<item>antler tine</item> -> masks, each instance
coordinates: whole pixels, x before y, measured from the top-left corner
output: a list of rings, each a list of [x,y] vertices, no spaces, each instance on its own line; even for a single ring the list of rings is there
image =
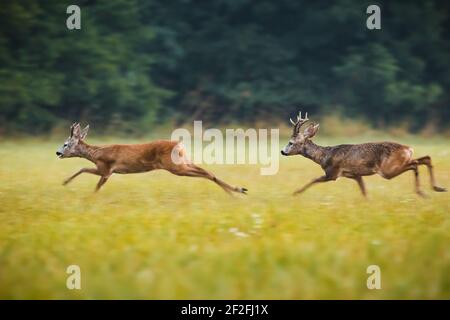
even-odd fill
[[[290,117],[290,122],[297,128],[305,122],[309,120],[308,118],[308,114],[309,113],[305,112],[305,116],[306,117],[302,118],[302,114],[300,110],[298,114],[296,117],[296,121],[293,121]]]
[[[308,121],[306,120],[310,120],[308,118],[308,114],[309,113],[305,112],[305,116],[306,117],[302,118],[301,113],[301,111],[300,111],[297,117],[297,122],[301,122],[302,123]]]

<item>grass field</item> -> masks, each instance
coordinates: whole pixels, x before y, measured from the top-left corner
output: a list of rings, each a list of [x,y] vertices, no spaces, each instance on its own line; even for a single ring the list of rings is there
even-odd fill
[[[93,193],[98,176],[82,175],[66,188],[61,185],[62,181],[83,166],[90,165],[85,159],[58,160],[54,153],[63,140],[34,140],[0,141],[0,298],[94,299],[99,298],[190,299],[399,299],[450,299],[450,210],[449,193],[433,193],[429,187],[428,173],[424,167],[420,170],[423,190],[429,195],[428,199],[419,199],[413,191],[413,174],[409,172],[389,182],[376,175],[365,179],[369,194],[368,200],[363,199],[354,181],[342,179],[313,187],[301,196],[292,197],[291,192],[323,173],[317,165],[299,156],[280,159],[280,172],[273,176],[259,176],[259,166],[241,165],[205,166],[224,180],[249,189],[249,196],[230,197],[214,184],[205,180],[174,176],[162,171],[126,176],[114,175],[98,194]],[[428,154],[432,156],[439,186],[450,187],[450,140],[423,140],[410,138],[402,141],[414,147],[416,157]],[[82,290],[66,289],[66,268],[73,263],[81,267]],[[374,264],[381,268],[381,290],[368,290],[366,267]],[[343,139],[318,139],[319,143],[343,143],[349,140]]]

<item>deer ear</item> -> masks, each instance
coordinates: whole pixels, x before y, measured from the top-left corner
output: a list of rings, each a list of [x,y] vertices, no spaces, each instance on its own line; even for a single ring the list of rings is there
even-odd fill
[[[74,129],[76,125],[76,123],[73,123],[70,127],[70,137],[72,137],[74,133]]]
[[[312,138],[317,132],[319,128],[319,124],[314,124],[306,128],[304,132],[304,136],[307,138]]]
[[[84,140],[86,137],[88,133],[89,129],[89,125],[88,125],[81,131],[80,140]]]
[[[81,131],[80,124],[78,123],[74,123],[71,127],[71,137],[79,138],[81,133]]]

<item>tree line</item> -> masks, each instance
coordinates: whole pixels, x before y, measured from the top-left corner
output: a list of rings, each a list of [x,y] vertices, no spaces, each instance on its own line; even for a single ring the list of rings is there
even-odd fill
[[[450,118],[450,3],[442,1],[373,1],[239,0],[230,1],[168,0],[106,0],[64,1],[3,0],[0,7],[0,134],[15,131],[35,133],[46,132],[58,124],[76,120],[94,122],[100,129],[118,125],[127,130],[149,130],[157,124],[175,120],[177,124],[198,119],[219,123],[253,122],[262,119],[275,122],[293,115],[299,107],[316,114],[343,113],[348,116],[362,118],[376,126],[394,125],[397,121],[407,121],[412,131],[420,130],[426,123],[432,123],[438,128],[445,128]],[[381,9],[381,30],[368,30],[366,26],[366,7],[376,3]],[[73,3],[81,8],[81,30],[68,30],[66,26],[66,8]]]

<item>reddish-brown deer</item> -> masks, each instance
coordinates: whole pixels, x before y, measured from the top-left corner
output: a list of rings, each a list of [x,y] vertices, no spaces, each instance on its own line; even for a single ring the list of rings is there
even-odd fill
[[[340,177],[344,177],[356,180],[363,195],[366,196],[366,190],[362,177],[377,174],[387,179],[391,179],[407,171],[412,170],[415,175],[415,190],[418,195],[424,196],[420,188],[418,165],[426,165],[428,168],[432,189],[438,192],[443,192],[447,189],[436,186],[431,158],[427,156],[415,159],[412,158],[413,150],[407,146],[392,142],[386,142],[355,144],[348,144],[324,147],[315,144],[310,140],[317,132],[319,128],[319,124],[313,123],[305,128],[301,126],[308,121],[307,112],[305,118],[302,118],[300,112],[296,121],[290,120],[293,125],[293,133],[287,145],[281,152],[281,154],[287,156],[299,154],[310,159],[320,165],[326,174],[313,180],[300,189],[294,192],[294,195],[302,192],[314,184],[329,181],[335,180]]]
[[[122,174],[140,173],[160,169],[164,169],[176,175],[181,176],[198,177],[208,179],[214,182],[224,190],[229,193],[234,192],[246,194],[247,189],[238,187],[233,187],[221,180],[217,178],[211,173],[204,169],[197,166],[187,159],[185,149],[181,143],[174,141],[162,140],[144,144],[123,145],[117,144],[105,146],[98,146],[90,145],[84,142],[90,126],[81,129],[80,124],[76,123],[71,126],[70,132],[70,136],[65,142],[61,149],[55,153],[60,158],[65,158],[78,157],[87,159],[95,164],[97,168],[83,168],[63,182],[65,186],[81,173],[88,173],[101,176],[96,188],[97,192],[107,181],[113,173]]]

